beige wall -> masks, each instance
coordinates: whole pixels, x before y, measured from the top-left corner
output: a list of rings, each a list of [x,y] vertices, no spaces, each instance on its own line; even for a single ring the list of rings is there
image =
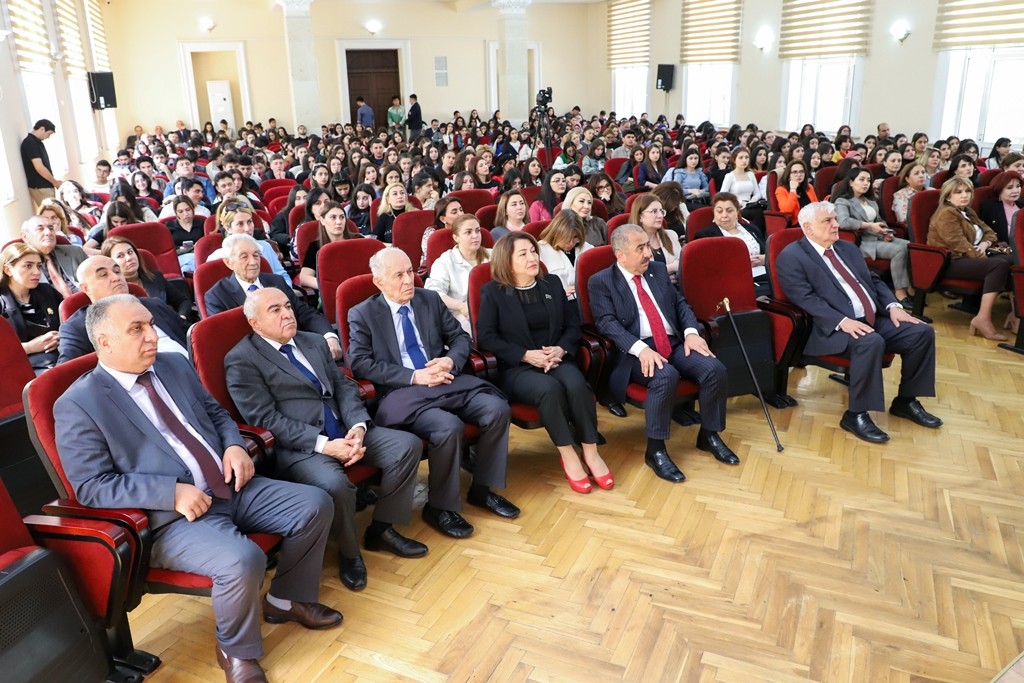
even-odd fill
[[[243,121],[236,54],[232,51],[219,51],[215,52],[196,52],[191,55],[195,84],[195,94],[199,112],[199,121],[195,122],[195,127],[199,128],[207,121],[212,121],[206,82],[211,81],[228,81],[230,85],[234,114],[236,122]],[[215,130],[218,124],[214,122]]]

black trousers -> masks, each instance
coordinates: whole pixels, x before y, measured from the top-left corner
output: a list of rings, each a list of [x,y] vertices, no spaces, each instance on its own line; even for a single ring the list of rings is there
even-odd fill
[[[500,387],[513,401],[537,406],[545,428],[555,446],[565,446],[573,444],[577,434],[581,443],[597,443],[597,425],[596,406],[592,391],[578,367],[567,356],[566,361],[546,373],[532,366],[516,368],[503,374]],[[576,427],[576,435],[570,426],[570,422]]]
[[[935,330],[927,324],[902,323],[897,328],[885,313],[879,313],[874,326],[875,332],[850,341],[847,351],[850,358],[849,409],[852,412],[877,411],[885,410],[882,370],[883,357],[885,353],[898,353],[902,359],[902,373],[898,396],[906,397],[935,396]]]

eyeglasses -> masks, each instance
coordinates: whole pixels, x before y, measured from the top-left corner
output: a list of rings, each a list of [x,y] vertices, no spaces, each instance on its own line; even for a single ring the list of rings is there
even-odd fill
[[[642,213],[654,215],[659,216],[664,216],[668,213],[663,209],[649,209],[642,212]]]
[[[225,211],[231,211],[248,210],[251,208],[247,204],[239,202],[232,202],[225,205],[222,210]]]

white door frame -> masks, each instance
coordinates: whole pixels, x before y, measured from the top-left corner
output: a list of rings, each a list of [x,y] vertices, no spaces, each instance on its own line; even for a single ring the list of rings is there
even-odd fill
[[[336,45],[338,64],[340,108],[340,123],[351,123],[349,115],[350,106],[349,101],[350,97],[347,70],[347,50],[397,50],[399,54],[399,83],[400,95],[404,104],[408,99],[409,94],[414,93],[411,45],[411,41],[407,39],[394,39],[390,40],[378,39],[355,40],[347,39],[336,39]]]
[[[192,59],[193,53],[210,52],[234,52],[239,80],[243,122],[253,119],[244,41],[222,41],[200,42],[179,41],[179,56],[183,78],[183,87],[185,100],[194,128],[200,129],[203,122],[199,121],[199,113],[194,72]]]
[[[488,40],[485,45],[486,81],[487,90],[486,95],[486,105],[488,113],[499,109],[498,76],[499,69],[498,64],[498,54],[500,41]],[[533,51],[533,70],[537,83],[543,83],[542,71],[541,41],[526,41],[527,49]],[[533,104],[532,98],[537,93],[528,93],[530,108]]]

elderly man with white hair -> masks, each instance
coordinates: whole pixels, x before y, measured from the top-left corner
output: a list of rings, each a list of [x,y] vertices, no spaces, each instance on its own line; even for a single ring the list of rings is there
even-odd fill
[[[897,397],[892,401],[889,412],[928,428],[939,428],[942,420],[927,412],[918,400],[918,396],[935,396],[935,334],[932,328],[903,309],[892,291],[868,267],[857,245],[839,239],[839,225],[834,206],[829,202],[816,202],[803,207],[797,216],[805,238],[786,246],[777,259],[777,270],[781,288],[789,300],[812,316],[812,329],[804,350],[808,355],[846,355],[849,359],[849,405],[840,422],[841,428],[868,442],[881,443],[888,441],[890,436],[875,425],[867,411],[884,411],[883,358],[886,353],[896,353],[902,356],[901,380]]]
[[[224,240],[222,248],[223,261],[232,272],[213,285],[205,294],[206,314],[211,315],[243,305],[248,294],[267,287],[274,287],[285,293],[294,312],[300,330],[321,335],[326,339],[334,361],[342,358],[342,350],[337,336],[330,324],[321,314],[298,298],[289,283],[281,276],[271,273],[261,273],[261,248],[258,241],[246,234],[234,234]]]
[[[41,273],[41,280],[53,286],[66,298],[79,290],[76,272],[79,265],[89,257],[81,247],[76,245],[57,243],[57,230],[42,216],[33,216],[22,222],[21,235],[24,241],[43,255],[43,267]]]

